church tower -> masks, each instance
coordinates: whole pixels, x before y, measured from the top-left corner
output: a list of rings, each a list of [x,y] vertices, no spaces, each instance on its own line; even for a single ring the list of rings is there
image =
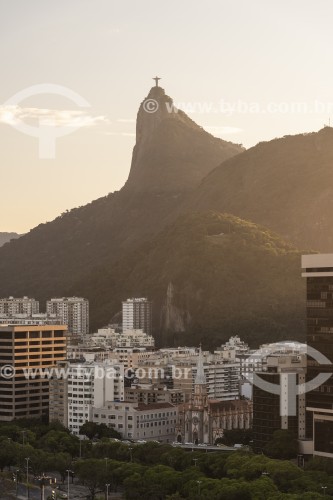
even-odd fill
[[[207,407],[207,386],[206,377],[204,371],[204,367],[202,351],[201,345],[200,344],[197,366],[197,371],[194,384],[194,393],[192,399],[192,404],[195,409],[203,410],[206,405]]]
[[[208,415],[207,386],[206,377],[204,371],[204,367],[202,350],[200,344],[197,366],[197,371],[194,383],[194,389],[189,408],[188,416],[189,432],[188,437],[190,442],[197,444],[199,443],[208,442],[208,434],[209,430]]]

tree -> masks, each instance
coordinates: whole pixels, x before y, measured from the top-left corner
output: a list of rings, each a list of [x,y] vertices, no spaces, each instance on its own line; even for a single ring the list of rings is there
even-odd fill
[[[294,480],[301,478],[304,474],[303,470],[302,470],[293,463],[288,461],[276,460],[270,460],[267,464],[266,470],[270,477],[274,482],[280,491],[286,492],[292,489],[292,484]]]
[[[53,453],[61,452],[65,452],[69,453],[72,457],[78,452],[79,448],[79,439],[75,436],[70,435],[66,432],[57,430],[50,430],[39,440],[38,445],[44,449]]]
[[[274,494],[278,493],[278,489],[272,480],[267,476],[263,476],[256,480],[250,482],[249,486],[250,488],[251,497],[257,500],[265,500],[269,498],[272,498]]]
[[[153,467],[150,467],[145,471],[143,479],[143,484],[145,485],[146,495],[147,499],[158,497],[157,498],[163,498],[168,494],[176,493],[181,483],[181,473],[175,471],[173,468],[162,465],[157,465]]]
[[[227,457],[225,469],[228,477],[233,478],[244,478],[247,480],[251,480],[259,478],[266,469],[269,462],[269,459],[263,455],[258,455],[252,456],[247,453],[234,452]]]
[[[81,426],[80,431],[79,431],[81,435],[85,435],[91,440],[95,438],[100,439],[104,437],[121,439],[122,435],[113,429],[108,427],[104,424],[98,424],[94,422],[87,422]]]
[[[92,440],[97,434],[97,426],[99,425],[93,422],[88,422],[87,420],[81,427],[79,432],[81,435],[85,435],[88,439]]]
[[[127,477],[124,481],[124,486],[126,494],[126,498],[129,500],[135,500],[138,498],[145,498],[145,488],[143,485],[142,478],[141,474],[137,473],[135,473]]]
[[[166,496],[166,500],[182,500],[183,498],[178,492],[177,493],[169,495]]]
[[[32,472],[36,475],[39,475],[46,471],[50,469],[50,466],[52,462],[52,459],[53,455],[43,450],[37,449],[33,449],[32,453],[26,456],[30,457],[29,466],[30,467]]]
[[[223,437],[217,439],[215,443],[216,444],[220,443],[224,444],[228,446],[232,446],[237,443],[245,445],[249,445],[253,438],[253,433],[252,429],[233,429],[229,430],[225,430]]]
[[[88,459],[84,460],[81,460],[76,463],[74,467],[74,471],[80,482],[88,488],[91,496],[91,500],[94,500],[98,488],[101,483],[101,474],[105,467],[104,462],[94,459]]]
[[[273,439],[268,442],[264,449],[265,454],[272,458],[285,459],[296,458],[298,451],[298,443],[295,434],[287,430],[278,430],[273,433]]]
[[[71,456],[67,453],[57,453],[52,460],[52,470],[54,469],[55,470],[61,475],[62,483],[64,483],[66,476],[66,471],[71,468],[71,465],[72,461]]]
[[[9,467],[16,464],[17,458],[17,448],[15,443],[9,439],[5,438],[1,440],[0,445],[0,467],[1,473],[5,467]]]

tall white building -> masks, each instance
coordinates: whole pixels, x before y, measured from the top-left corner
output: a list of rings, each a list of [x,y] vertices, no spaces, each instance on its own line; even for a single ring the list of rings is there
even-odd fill
[[[20,314],[30,316],[34,314],[39,314],[39,302],[32,298],[30,298],[26,297],[20,298],[16,298],[12,297],[4,298],[0,299],[0,315],[6,315],[10,317]]]
[[[71,360],[64,365],[59,366],[64,376],[54,378],[51,385],[52,389],[50,396],[50,406],[54,408],[50,412],[50,420],[60,420],[75,435],[79,435],[80,429],[85,422],[92,420],[92,408],[100,408],[105,406],[106,402],[115,401],[119,402],[124,400],[124,366],[113,364],[107,361],[103,362],[79,362]]]
[[[122,302],[122,316],[123,332],[130,330],[142,330],[146,333],[150,335],[152,332],[152,303],[146,298],[130,298]]]
[[[69,333],[75,336],[81,336],[89,333],[89,304],[88,299],[76,297],[65,297],[61,298],[53,298],[46,303],[46,310],[47,314],[53,314],[60,318],[62,323],[67,325]]]

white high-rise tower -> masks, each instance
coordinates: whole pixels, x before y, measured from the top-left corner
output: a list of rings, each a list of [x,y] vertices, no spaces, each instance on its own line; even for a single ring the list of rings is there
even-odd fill
[[[152,334],[152,303],[146,298],[130,298],[122,302],[122,311],[123,317],[122,321],[123,325],[123,332],[130,330],[142,330],[149,335]]]
[[[47,302],[46,306],[47,310],[47,314],[54,314],[61,319],[62,323],[68,326],[69,334],[76,336],[84,335],[89,333],[89,304],[88,299],[76,297],[64,297],[62,298],[53,298]]]

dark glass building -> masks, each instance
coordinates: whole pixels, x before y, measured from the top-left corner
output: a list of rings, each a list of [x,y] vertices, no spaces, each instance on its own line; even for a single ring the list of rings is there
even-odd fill
[[[262,388],[257,385],[253,384],[253,448],[256,453],[262,453],[266,445],[273,437],[274,432],[278,430],[289,430],[296,438],[304,436],[305,418],[305,400],[304,395],[296,396],[296,415],[281,415],[280,399],[286,388],[284,386],[281,379],[281,374],[295,374],[297,385],[304,383],[305,379],[305,356],[292,354],[283,354],[267,357],[267,371],[256,373],[263,380],[280,387],[281,394],[276,394]]]
[[[307,382],[311,381],[320,373],[332,374],[333,368],[333,254],[315,254],[302,256],[302,276],[306,278],[307,344],[326,357],[329,361],[320,363],[308,355],[307,368]],[[333,458],[333,376],[331,375],[321,386],[312,390],[306,394],[306,436],[314,440],[314,454]]]

